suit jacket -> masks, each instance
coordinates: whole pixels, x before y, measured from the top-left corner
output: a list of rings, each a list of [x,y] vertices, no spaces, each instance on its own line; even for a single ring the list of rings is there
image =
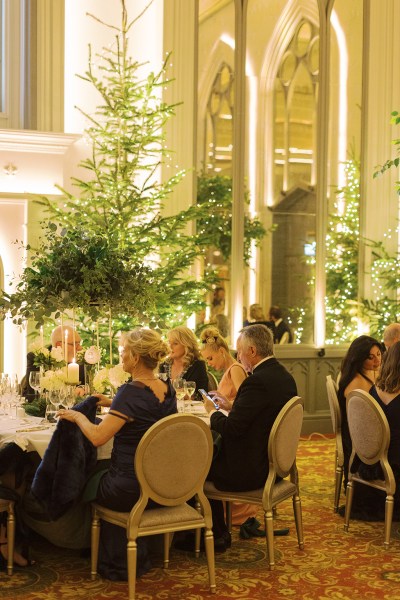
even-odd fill
[[[211,417],[211,428],[222,435],[222,442],[220,450],[212,464],[208,478],[213,481],[217,488],[226,491],[247,491],[259,488],[264,485],[269,470],[268,455],[268,442],[271,429],[278,414],[287,401],[297,394],[296,384],[291,374],[273,357],[259,365],[249,377],[243,381],[239,389],[231,411],[227,416],[219,412],[213,413]]]

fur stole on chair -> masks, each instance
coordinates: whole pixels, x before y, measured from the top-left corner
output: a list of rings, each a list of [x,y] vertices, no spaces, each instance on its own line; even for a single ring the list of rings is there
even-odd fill
[[[97,450],[83,434],[76,424],[68,421],[60,420],[57,426],[32,483],[31,492],[42,504],[51,520],[56,520],[66,512],[78,499],[92,470],[97,463]],[[91,396],[72,409],[84,413],[90,421],[94,423],[96,419],[96,408],[97,398]]]

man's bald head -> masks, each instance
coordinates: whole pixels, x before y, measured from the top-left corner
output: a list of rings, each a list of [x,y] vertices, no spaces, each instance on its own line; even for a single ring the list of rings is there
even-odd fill
[[[384,331],[383,335],[383,339],[386,349],[389,349],[392,345],[400,340],[400,323],[393,323],[388,325]]]
[[[63,326],[59,325],[52,331],[51,338],[51,345],[54,347],[62,347],[65,342],[67,343],[67,352],[68,362],[71,362],[75,356],[76,352],[81,349],[81,337],[78,332],[71,327],[67,325]],[[69,334],[66,337],[66,332]]]

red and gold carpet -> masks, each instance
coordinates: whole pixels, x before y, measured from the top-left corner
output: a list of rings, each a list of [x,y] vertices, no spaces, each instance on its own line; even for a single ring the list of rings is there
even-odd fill
[[[139,600],[168,599],[201,600],[202,598],[280,600],[363,600],[376,599],[391,600],[400,599],[400,546],[399,523],[393,525],[392,540],[389,550],[383,549],[383,523],[365,523],[352,520],[348,534],[343,532],[343,519],[332,511],[334,473],[334,441],[315,434],[314,439],[301,441],[298,456],[305,540],[304,552],[298,549],[291,505],[290,501],[281,505],[276,523],[277,528],[289,526],[290,536],[275,538],[275,571],[269,571],[264,538],[239,539],[236,527],[232,547],[224,554],[216,555],[217,595],[211,596],[208,586],[208,577],[204,554],[197,561],[192,554],[172,550],[169,570],[165,572],[159,565],[137,582],[136,596]],[[33,553],[38,562],[33,568],[16,570],[12,577],[0,572],[0,597],[9,600],[49,600],[62,599],[119,600],[127,597],[127,584],[123,582],[112,582],[100,579],[91,582],[89,572],[89,559],[80,557],[76,552],[57,548],[38,538],[34,542]]]

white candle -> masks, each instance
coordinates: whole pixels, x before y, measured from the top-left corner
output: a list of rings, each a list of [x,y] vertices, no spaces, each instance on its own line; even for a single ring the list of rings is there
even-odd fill
[[[97,320],[96,327],[96,335],[97,345],[97,349],[99,352],[99,359],[97,365],[98,371],[100,368],[100,352],[99,335],[99,324]]]
[[[41,346],[43,349],[44,345],[44,341],[43,326],[41,326],[40,329],[40,340]]]
[[[62,315],[60,320],[61,332],[61,342],[62,352],[62,356],[65,357],[65,348],[64,341],[65,343],[64,336],[63,319]]]
[[[68,330],[65,330],[64,350],[64,359],[67,364],[68,364]]]
[[[79,382],[79,365],[73,359],[73,362],[68,365],[68,374],[67,372],[68,383],[73,384],[78,384]]]
[[[76,357],[76,353],[75,336],[75,312],[73,309],[73,344],[74,362],[75,362]]]

